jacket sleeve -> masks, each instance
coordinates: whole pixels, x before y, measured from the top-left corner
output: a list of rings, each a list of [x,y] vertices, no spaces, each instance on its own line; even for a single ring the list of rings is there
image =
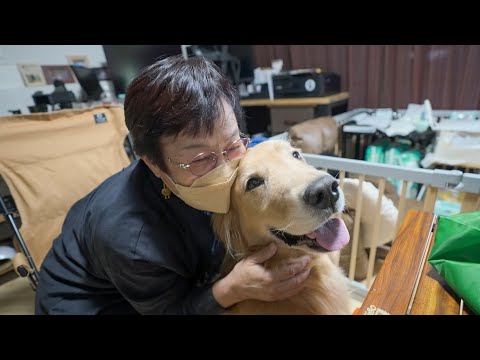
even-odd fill
[[[192,271],[196,268],[194,248],[184,248],[185,244],[179,234],[172,232],[170,228],[144,223],[138,230],[126,228],[100,232],[109,236],[108,241],[100,241],[99,254],[104,268],[108,276],[116,288],[129,303],[141,314],[220,314],[225,311],[212,295],[212,284],[199,286]],[[117,241],[113,238],[128,236],[137,238],[129,242]],[[120,246],[125,243],[129,243],[128,248]]]
[[[122,256],[111,260],[108,269],[109,275],[117,289],[136,310],[141,314],[220,314],[225,311],[214,298],[212,292],[212,284],[201,287],[196,286],[193,280],[183,277],[171,270],[153,263],[139,260],[133,260]]]

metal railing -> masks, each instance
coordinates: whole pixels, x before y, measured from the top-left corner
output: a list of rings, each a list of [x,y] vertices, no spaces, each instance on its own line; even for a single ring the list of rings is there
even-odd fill
[[[381,205],[387,179],[401,180],[398,205],[398,215],[396,221],[396,230],[397,232],[407,212],[407,187],[408,181],[420,184],[426,187],[425,196],[420,199],[416,198],[423,203],[422,211],[433,212],[439,191],[443,189],[450,190],[454,189],[460,193],[464,193],[460,212],[467,212],[480,210],[480,174],[465,173],[459,170],[451,170],[412,168],[376,163],[359,160],[310,154],[303,154],[308,163],[317,168],[339,171],[340,186],[343,187],[345,177],[354,174],[359,181],[358,191],[356,195],[356,203],[354,225],[352,237],[352,247],[348,275],[351,281],[354,281],[361,223],[360,219],[362,212],[362,193],[366,175],[378,178],[378,196],[375,211],[368,210],[374,217],[373,235],[372,244],[369,254],[366,281],[366,288],[369,288],[373,280],[374,267],[379,239]],[[273,139],[287,140],[287,134],[283,133],[270,138]],[[346,118],[351,117],[352,113],[342,116]],[[359,113],[365,109],[358,109]],[[343,122],[342,118],[336,121]]]

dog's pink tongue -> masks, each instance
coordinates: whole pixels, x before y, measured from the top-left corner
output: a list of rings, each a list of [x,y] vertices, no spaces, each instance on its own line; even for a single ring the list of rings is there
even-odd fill
[[[332,251],[340,250],[347,245],[350,239],[349,233],[343,220],[335,218],[330,220],[324,225],[319,228],[313,232],[306,235],[311,239],[315,239],[317,243],[327,250]]]

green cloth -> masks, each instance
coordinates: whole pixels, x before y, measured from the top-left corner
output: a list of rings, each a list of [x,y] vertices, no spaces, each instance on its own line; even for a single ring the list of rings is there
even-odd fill
[[[430,264],[434,267],[439,274],[458,295],[477,315],[480,314],[480,211],[465,213],[444,217],[440,217],[436,234],[435,242],[428,260]]]

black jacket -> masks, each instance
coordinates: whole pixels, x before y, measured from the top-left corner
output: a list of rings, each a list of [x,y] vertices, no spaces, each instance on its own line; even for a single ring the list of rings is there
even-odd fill
[[[224,311],[213,297],[211,287],[224,253],[224,249],[214,236],[210,221],[210,214],[190,207],[174,195],[166,200],[161,193],[163,182],[153,175],[142,160],[134,162],[122,171],[109,178],[84,198],[75,203],[67,215],[60,235],[54,242],[41,267],[39,284],[36,295],[35,314],[94,314],[105,313],[176,314],[216,314]]]

